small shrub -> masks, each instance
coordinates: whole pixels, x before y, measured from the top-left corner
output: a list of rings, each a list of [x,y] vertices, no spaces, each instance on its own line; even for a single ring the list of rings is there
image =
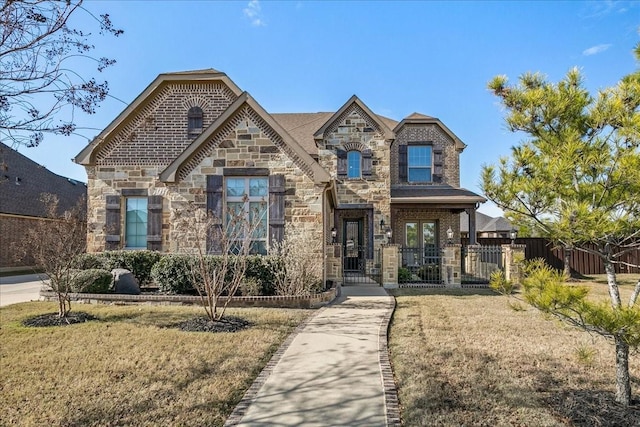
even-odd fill
[[[262,295],[262,289],[261,285],[258,280],[252,277],[245,277],[240,284],[240,291],[243,296],[258,296]]]
[[[245,277],[255,279],[258,283],[260,287],[260,295],[269,296],[275,295],[275,278],[274,271],[280,266],[280,259],[276,257],[255,255],[247,257],[247,264],[245,273]]]
[[[192,282],[192,277],[190,259],[192,256],[188,255],[174,254],[163,256],[152,268],[150,274],[154,281],[162,292],[177,294],[184,294],[193,293],[195,289]]]
[[[489,287],[500,294],[507,295],[513,294],[515,287],[511,281],[507,280],[502,270],[494,270],[490,276]]]
[[[400,283],[409,282],[411,279],[412,275],[410,270],[404,267],[399,267],[398,270],[398,282]]]
[[[145,250],[121,250],[119,251],[106,251],[99,254],[104,261],[105,269],[110,270],[117,268],[123,268],[131,271],[138,281],[141,286],[148,285],[151,281],[151,270],[155,264],[159,262],[163,255],[158,252]]]
[[[84,253],[74,259],[73,268],[81,270],[95,269],[99,269],[110,270],[104,258],[101,253]]]
[[[80,270],[75,272],[72,277],[70,285],[70,291],[78,293],[106,293],[110,292],[111,286],[113,281],[113,277],[109,271],[102,269],[89,269],[85,270]]]
[[[579,363],[587,366],[592,365],[595,359],[596,354],[597,354],[596,350],[592,347],[583,344],[576,347],[575,351],[575,355]]]

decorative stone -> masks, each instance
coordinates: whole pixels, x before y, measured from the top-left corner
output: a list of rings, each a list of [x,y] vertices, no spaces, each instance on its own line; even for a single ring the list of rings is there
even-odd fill
[[[122,294],[127,294],[138,295],[141,293],[139,285],[137,280],[133,274],[129,270],[125,269],[113,269],[111,272],[114,277],[114,287],[115,293]]]

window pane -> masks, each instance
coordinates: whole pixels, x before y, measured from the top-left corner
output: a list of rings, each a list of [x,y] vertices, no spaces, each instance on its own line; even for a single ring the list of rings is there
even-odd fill
[[[423,243],[425,247],[428,245],[436,245],[436,227],[434,222],[426,222],[422,224],[423,226]]]
[[[405,231],[406,247],[418,247],[418,223],[405,223]]]
[[[409,168],[408,173],[408,182],[431,182],[431,168]]]
[[[244,202],[227,202],[227,233],[232,239],[237,238],[242,238],[244,234],[243,231],[245,224],[245,219]]]
[[[267,202],[250,202],[250,225],[253,229],[252,237],[257,239],[266,238],[267,234]]]
[[[347,155],[348,171],[348,178],[361,178],[361,153],[357,151],[349,151]]]
[[[245,193],[245,178],[226,178],[227,196],[230,197],[242,197]]]
[[[147,198],[127,198],[126,203],[125,228],[125,237],[126,247],[131,248],[142,248],[146,247],[147,231]]]
[[[408,146],[408,166],[410,167],[414,166],[431,167],[431,146]]]
[[[268,196],[268,180],[265,178],[250,178],[250,196]]]

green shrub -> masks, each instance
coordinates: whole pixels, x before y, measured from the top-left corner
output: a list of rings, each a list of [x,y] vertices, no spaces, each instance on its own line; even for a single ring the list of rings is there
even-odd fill
[[[260,287],[260,295],[269,296],[275,295],[275,280],[273,267],[281,262],[277,257],[263,256],[256,255],[247,257],[247,266],[245,274],[245,277],[249,279],[255,279]]]
[[[411,280],[412,275],[410,270],[404,267],[399,267],[398,270],[398,282],[401,283],[407,282]]]
[[[262,295],[262,291],[261,286],[258,280],[252,277],[244,277],[240,285],[240,291],[242,296],[258,296]]]
[[[110,292],[113,279],[111,272],[103,269],[87,269],[74,272],[70,287],[70,292],[85,293],[106,293]]]
[[[503,271],[501,270],[494,270],[490,276],[489,287],[495,291],[501,294],[505,295],[509,295],[513,293],[515,289],[514,285],[511,281],[507,280]]]
[[[131,271],[138,281],[141,286],[148,285],[151,281],[151,268],[162,258],[162,254],[156,251],[140,250],[122,250],[118,251],[106,251],[99,254],[104,261],[105,269],[110,270],[117,268],[123,268]]]
[[[193,293],[195,289],[192,282],[192,277],[190,265],[190,255],[176,254],[170,254],[162,257],[152,268],[150,274],[160,291],[175,294],[186,294]]]
[[[95,269],[99,269],[110,270],[102,253],[84,253],[74,259],[73,268],[81,270]]]

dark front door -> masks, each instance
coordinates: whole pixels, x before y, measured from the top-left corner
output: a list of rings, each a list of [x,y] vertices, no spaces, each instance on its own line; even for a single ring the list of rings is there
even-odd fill
[[[345,272],[352,272],[364,270],[364,255],[365,254],[363,242],[363,219],[349,219],[344,221],[344,230],[343,234],[344,238],[343,243],[344,263],[343,267]]]

